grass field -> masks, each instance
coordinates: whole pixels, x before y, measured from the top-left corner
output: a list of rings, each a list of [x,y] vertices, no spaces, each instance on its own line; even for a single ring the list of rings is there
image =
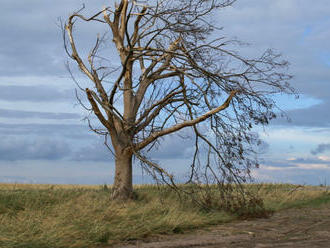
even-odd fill
[[[109,189],[104,186],[40,185],[0,184],[0,247],[7,248],[76,248],[102,247],[128,240],[143,239],[154,235],[184,232],[191,229],[228,222],[237,218],[236,214],[231,214],[220,211],[205,211],[187,201],[179,201],[175,194],[165,190],[160,194],[155,186],[137,186],[135,190],[137,195],[137,200],[126,203],[112,202],[109,198]],[[264,185],[251,185],[252,190],[257,190],[264,200],[266,208],[275,211],[284,211],[289,208],[310,207],[317,207],[324,204],[330,204],[330,194],[326,187],[301,186],[284,184],[266,184]]]

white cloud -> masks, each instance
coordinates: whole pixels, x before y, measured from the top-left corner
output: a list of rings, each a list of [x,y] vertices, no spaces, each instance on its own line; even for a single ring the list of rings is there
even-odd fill
[[[330,165],[328,164],[301,164],[297,163],[299,164],[294,164],[298,167],[302,169],[311,170],[317,169],[321,169],[323,170],[325,169],[330,170]]]
[[[271,171],[282,171],[294,169],[296,168],[294,166],[284,167],[269,166],[265,165],[260,165],[260,167],[262,170]]]
[[[268,129],[267,129],[266,133],[262,133],[261,132],[260,137],[268,142],[282,142],[286,143],[290,142],[294,143],[301,142],[306,144],[310,144],[311,148],[315,144],[317,144],[328,141],[330,136],[330,129],[326,134],[324,133],[318,133],[316,128],[301,128],[279,127],[273,127]]]
[[[289,168],[284,168],[272,170],[262,168],[253,170],[252,174],[256,180],[256,182],[277,183],[286,183],[301,184],[318,185],[325,182],[329,181],[330,175],[330,171],[328,168],[322,169],[324,168],[309,169],[293,167]]]
[[[317,158],[323,161],[330,162],[330,157],[328,156],[320,156]]]

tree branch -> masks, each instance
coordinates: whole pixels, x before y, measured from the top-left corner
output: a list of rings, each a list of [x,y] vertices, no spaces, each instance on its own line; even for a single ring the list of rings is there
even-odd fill
[[[186,121],[182,123],[180,123],[164,130],[152,133],[149,137],[145,139],[141,142],[135,145],[135,146],[137,150],[141,150],[142,149],[155,140],[160,137],[177,131],[181,129],[186,127],[195,125],[205,120],[214,114],[215,114],[227,108],[229,105],[232,99],[238,92],[239,91],[232,91],[229,96],[224,103],[220,106],[192,120]]]

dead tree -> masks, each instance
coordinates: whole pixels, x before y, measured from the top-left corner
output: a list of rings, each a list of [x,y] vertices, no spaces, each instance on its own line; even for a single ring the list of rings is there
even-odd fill
[[[197,180],[197,173],[203,163],[204,176],[210,175],[217,181],[219,173],[226,183],[238,183],[244,179],[252,167],[257,166],[252,145],[258,140],[250,129],[256,124],[267,124],[275,115],[274,110],[276,106],[271,96],[277,93],[293,93],[287,81],[292,77],[286,73],[287,62],[271,50],[266,51],[256,58],[248,58],[238,54],[241,42],[221,36],[221,29],[213,18],[215,12],[232,5],[236,0],[162,0],[146,1],[122,0],[112,6],[106,7],[89,17],[82,15],[83,8],[70,16],[64,26],[64,36],[65,46],[68,56],[75,61],[79,68],[91,81],[91,87],[84,89],[93,113],[104,127],[103,135],[109,136],[115,157],[115,172],[113,198],[126,199],[132,195],[132,160],[133,156],[142,161],[145,167],[155,176],[159,176],[170,183],[174,183],[174,178],[164,168],[148,159],[144,152],[151,148],[159,138],[189,127],[195,140],[195,152],[189,168],[191,172],[190,181]],[[102,24],[111,39],[95,38],[95,45],[84,58],[76,43],[74,27],[81,22]],[[113,63],[120,62],[119,70],[111,70],[109,64],[103,64],[107,55],[100,52],[100,46],[113,41],[118,55],[118,61],[108,54]],[[205,159],[199,158],[199,151],[207,155]]]

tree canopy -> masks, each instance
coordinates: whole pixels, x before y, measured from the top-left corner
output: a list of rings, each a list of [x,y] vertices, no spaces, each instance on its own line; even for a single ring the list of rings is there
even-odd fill
[[[189,168],[190,174],[186,180],[193,182],[204,182],[210,180],[216,183],[237,183],[244,182],[253,167],[259,166],[254,145],[261,142],[251,128],[256,125],[265,125],[276,116],[276,105],[273,96],[278,93],[294,93],[288,82],[292,78],[286,71],[288,63],[270,48],[254,58],[240,54],[241,41],[223,35],[222,28],[215,15],[221,10],[234,4],[235,0],[167,0],[139,1],[122,0],[88,17],[83,15],[84,8],[73,13],[64,25],[64,37],[67,54],[90,80],[91,86],[83,90],[90,104],[89,109],[98,119],[103,126],[103,130],[92,128],[98,133],[110,138],[110,144],[116,157],[116,170],[113,197],[126,199],[132,194],[132,157],[135,156],[152,175],[171,184],[175,183],[175,177],[146,155],[163,136],[177,132],[183,128],[189,129],[194,141],[194,150]],[[104,28],[104,35],[95,36],[95,44],[85,58],[78,48],[74,30],[80,22],[101,24]],[[115,52],[118,56],[118,61],[110,54],[104,54],[100,48],[109,42],[115,45]]]

